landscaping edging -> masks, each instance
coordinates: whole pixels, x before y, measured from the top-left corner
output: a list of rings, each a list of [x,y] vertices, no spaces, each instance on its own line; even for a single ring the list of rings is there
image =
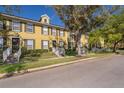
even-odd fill
[[[89,57],[91,58],[86,58],[73,61],[62,63],[52,65],[41,67],[29,69],[20,71],[20,72],[6,73],[0,74],[0,79],[3,78],[9,77],[12,76],[19,75],[32,72],[37,71],[48,69],[57,67],[66,65],[71,64],[72,64],[83,61],[97,58],[99,57]],[[102,57],[103,57],[103,56],[102,55]]]

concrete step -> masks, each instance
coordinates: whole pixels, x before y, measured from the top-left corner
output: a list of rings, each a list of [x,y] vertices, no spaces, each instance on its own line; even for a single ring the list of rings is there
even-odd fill
[[[5,60],[5,63],[10,64],[17,63],[17,58],[14,58],[14,55],[12,53],[9,57],[8,55],[6,62]]]

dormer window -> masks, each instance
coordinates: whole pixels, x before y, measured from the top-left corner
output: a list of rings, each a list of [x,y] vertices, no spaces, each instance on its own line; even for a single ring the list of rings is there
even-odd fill
[[[49,24],[50,23],[50,19],[48,15],[46,14],[45,14],[41,16],[40,21],[42,23]]]
[[[44,23],[47,23],[47,19],[44,19]]]

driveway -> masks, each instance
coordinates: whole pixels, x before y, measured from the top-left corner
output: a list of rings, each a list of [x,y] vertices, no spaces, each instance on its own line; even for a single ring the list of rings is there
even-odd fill
[[[124,56],[120,55],[114,55],[112,56],[107,57],[103,58],[100,58],[84,61],[77,63],[59,67],[54,68],[46,70],[40,71],[35,72],[22,75],[9,78],[3,79],[0,80],[0,87],[15,87],[26,88],[28,87],[41,88],[45,87],[46,88],[50,87],[55,88],[76,88],[99,88],[97,87],[104,88],[124,87]]]

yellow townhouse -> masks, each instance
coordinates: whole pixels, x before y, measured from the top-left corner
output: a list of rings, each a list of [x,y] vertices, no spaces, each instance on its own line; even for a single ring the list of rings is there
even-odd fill
[[[51,49],[55,54],[59,56],[58,52],[57,51],[58,48],[55,48],[59,46],[66,48],[66,50],[69,46],[73,46],[75,42],[73,41],[75,40],[71,39],[70,32],[66,29],[63,27],[55,25],[52,25],[50,21],[50,17],[46,14],[42,15],[38,21],[26,18],[16,16],[12,15],[4,14],[5,13],[0,13],[0,51],[2,50],[2,53],[0,52],[0,58],[3,57],[3,61],[6,61],[9,56],[11,60],[11,53],[13,58],[13,55],[16,55],[16,60],[17,58],[18,62],[21,55],[21,49],[22,47],[26,47],[28,49]],[[82,35],[81,42],[82,42],[81,46],[86,45],[88,41],[87,40],[86,35]],[[6,45],[8,46],[5,46]]]
[[[74,42],[68,39],[70,38],[69,33],[64,27],[62,27],[56,25],[52,25],[50,21],[50,17],[46,14],[45,14],[41,16],[39,21],[34,20],[21,17],[10,15],[2,13],[1,16],[4,21],[5,22],[1,21],[0,24],[0,29],[4,29],[8,30],[8,37],[9,37],[7,41],[9,42],[3,42],[6,41],[2,35],[0,37],[0,47],[5,43],[9,43],[7,44],[8,46],[6,47],[11,47],[12,50],[17,50],[21,47],[26,47],[28,49],[49,49],[53,47],[60,46],[65,46],[63,47],[68,48],[68,42]],[[83,45],[87,43],[87,39],[86,39],[85,35],[82,35],[82,40],[81,38],[82,45]]]
[[[66,29],[62,27],[55,25],[50,24],[50,19],[48,15],[45,15],[47,14],[41,16],[39,21],[37,21],[20,17],[5,14],[1,14],[2,18],[5,22],[4,23],[6,26],[6,30],[8,30],[9,36],[8,42],[7,42],[10,48],[11,47],[13,49],[17,48],[17,49],[24,46],[28,48],[29,49],[47,49],[58,46],[61,46],[65,45],[65,47],[67,47],[68,41],[67,42],[68,33]],[[2,29],[4,25],[3,26],[2,20],[0,24],[0,29]],[[3,41],[4,43],[4,38],[2,41],[2,34],[1,37],[1,46]]]

